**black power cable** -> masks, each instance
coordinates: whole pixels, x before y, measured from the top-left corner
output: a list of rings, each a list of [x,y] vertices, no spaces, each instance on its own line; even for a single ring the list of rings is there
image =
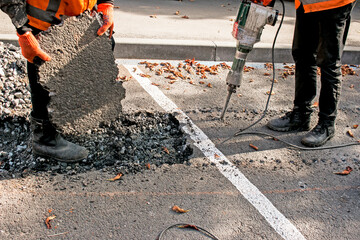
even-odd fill
[[[314,147],[304,147],[293,144],[284,140],[280,139],[276,136],[267,133],[261,132],[242,132],[237,135],[237,136],[242,135],[256,135],[270,137],[278,141],[285,143],[285,144],[300,150],[321,150],[330,149],[339,148],[356,145],[360,145],[360,141],[343,144],[330,146],[325,146],[313,148]]]
[[[172,228],[179,228],[184,229],[186,228],[195,230],[200,232],[206,236],[213,240],[219,240],[218,238],[209,232],[207,230],[195,225],[193,225],[182,223],[178,223],[180,224],[175,224],[168,227],[161,232],[160,233],[157,238],[156,240],[161,240],[163,236],[163,234],[167,231]]]
[[[271,86],[265,108],[261,117],[253,123],[246,127],[237,131],[233,136],[226,139],[221,143],[224,143],[233,138],[238,136],[245,135],[259,135],[272,137],[278,139],[278,138],[270,134],[262,132],[243,132],[246,130],[254,126],[262,120],[266,116],[274,85],[275,81],[276,72],[275,71],[275,61],[274,57],[275,53],[275,46],[278,35],[284,20],[285,12],[285,6],[283,0],[280,0],[281,4],[282,4],[283,12],[281,20],[273,41],[272,48],[272,59],[273,77]],[[355,145],[360,145],[360,142],[355,142],[344,144],[332,146],[322,147],[315,147],[311,148],[307,147],[303,147],[289,143],[289,142],[282,140],[278,140],[292,147],[303,150],[320,150],[338,148],[350,146]]]

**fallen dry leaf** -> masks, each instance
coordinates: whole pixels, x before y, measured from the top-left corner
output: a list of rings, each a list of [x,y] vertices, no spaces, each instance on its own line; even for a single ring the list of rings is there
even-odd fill
[[[185,210],[176,205],[175,204],[172,208],[172,210],[178,213],[186,213],[190,211],[191,210]]]
[[[122,173],[120,173],[118,174],[113,178],[109,179],[106,180],[111,181],[115,181],[121,178],[122,177]]]
[[[220,158],[220,156],[219,155],[215,153],[214,156],[216,158]]]
[[[150,83],[155,86],[160,86],[160,84],[154,83]]]
[[[141,73],[142,74],[138,74],[142,77],[150,78],[151,76],[150,75]]]
[[[182,17],[182,18],[187,19],[189,19],[189,17],[185,15],[183,16]]]
[[[145,165],[147,169],[150,169],[151,167],[150,163],[146,163]]]
[[[349,166],[347,166],[346,169],[341,172],[334,172],[334,174],[341,175],[346,175],[350,174],[350,173],[353,169]]]
[[[51,213],[53,210],[54,209],[48,209],[48,213]]]
[[[169,148],[163,147],[163,151],[167,153],[168,154],[170,154],[169,150],[167,149]]]
[[[257,151],[258,151],[258,147],[252,144],[249,144],[249,146],[256,150]]]
[[[54,215],[47,217],[45,221],[45,223],[48,229],[51,229],[52,228],[50,222],[52,220],[56,218],[56,216]]]
[[[246,72],[251,72],[249,71],[256,69],[254,67],[246,66],[245,65],[243,71]]]
[[[359,125],[355,124],[357,125],[353,125],[353,129],[357,129]]]
[[[132,79],[132,77],[124,76],[119,76],[117,80],[128,81]]]
[[[319,102],[315,101],[317,102],[314,102],[314,105],[313,103],[312,107],[317,108],[319,106]]]
[[[199,84],[205,84],[205,82],[203,81],[199,81]]]
[[[351,130],[348,130],[347,133],[350,137],[354,138],[354,135]]]
[[[349,75],[357,75],[356,73],[349,65],[345,64],[346,65],[342,65],[341,69],[342,73],[342,76]]]
[[[270,73],[266,72],[265,71],[264,76],[270,76]]]
[[[186,59],[185,62],[186,62],[188,66],[193,66],[197,64],[197,61],[196,63],[195,58],[191,59]]]
[[[150,15],[150,18],[157,18],[157,16],[155,15]]]
[[[266,63],[264,64],[266,69],[269,70],[273,69],[273,67],[272,63]]]
[[[209,84],[208,82],[207,87],[212,88],[213,88],[212,84],[210,82]]]
[[[225,69],[231,69],[231,66],[230,66],[224,62],[219,64],[221,65],[220,66]]]

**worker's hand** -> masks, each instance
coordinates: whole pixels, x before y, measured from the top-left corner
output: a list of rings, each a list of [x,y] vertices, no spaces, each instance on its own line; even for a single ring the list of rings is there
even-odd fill
[[[114,24],[113,19],[113,4],[107,3],[102,3],[98,5],[97,12],[102,12],[103,16],[103,23],[102,25],[97,32],[97,33],[99,36],[104,34],[107,30],[110,30],[110,34],[109,38],[111,38],[113,33]]]
[[[39,44],[37,40],[30,30],[21,35],[18,32],[17,35],[19,38],[19,44],[21,48],[22,55],[30,62],[33,63],[35,57],[38,57],[44,61],[50,61],[51,57],[42,50],[40,49]]]
[[[260,4],[262,3],[263,6],[267,6],[273,1],[275,0],[250,0],[255,3]]]

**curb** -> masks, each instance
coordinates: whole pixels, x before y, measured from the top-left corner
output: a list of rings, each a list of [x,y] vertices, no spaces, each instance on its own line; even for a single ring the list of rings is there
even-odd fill
[[[190,59],[195,58],[196,60],[209,61],[233,61],[235,50],[236,42],[224,42],[200,40],[184,40],[162,39],[115,38],[116,45],[114,52],[115,58],[126,59],[156,59],[179,60]],[[254,48],[249,54],[246,61],[253,62],[271,62],[271,52],[272,43],[259,43],[255,44]],[[275,62],[278,63],[293,62],[291,51],[291,44],[275,44]],[[342,61],[343,64],[360,64],[360,47],[350,46],[345,46]],[[0,34],[0,41],[18,46],[17,36],[12,34]]]

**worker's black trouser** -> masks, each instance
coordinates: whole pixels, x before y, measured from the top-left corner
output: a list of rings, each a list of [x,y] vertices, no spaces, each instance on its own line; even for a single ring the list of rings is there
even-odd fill
[[[341,58],[349,27],[350,21],[350,14],[354,3],[335,9],[309,13],[304,13],[302,5],[297,9],[295,29],[292,52],[296,67],[295,78],[295,91],[294,108],[304,113],[312,113],[311,105],[316,95],[317,89],[317,67],[321,68],[321,86],[319,100],[319,120],[334,123],[337,113],[337,105],[339,100],[341,85]]]
[[[32,114],[31,112],[32,117],[39,119],[45,120],[49,119],[47,106],[50,100],[49,93],[39,82],[40,77],[39,74],[39,69],[38,65],[28,62],[27,65],[28,76],[31,93],[32,109]],[[114,50],[115,44],[114,38],[112,38],[112,50]],[[98,70],[101,71],[101,69]]]

